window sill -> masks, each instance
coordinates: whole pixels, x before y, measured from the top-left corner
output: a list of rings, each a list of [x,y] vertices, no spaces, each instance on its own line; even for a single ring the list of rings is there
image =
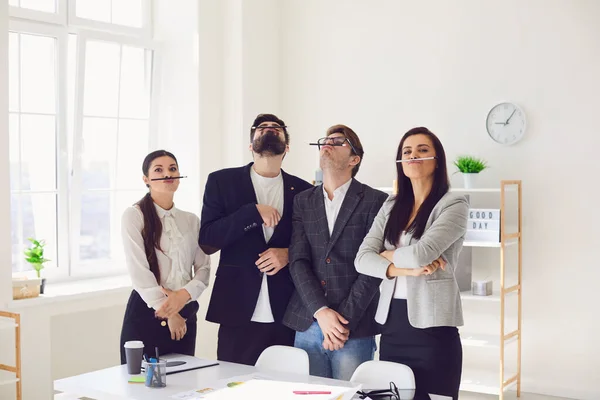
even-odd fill
[[[11,300],[8,306],[11,309],[40,306],[66,301],[78,300],[106,296],[113,294],[127,293],[131,291],[131,280],[129,275],[119,275],[110,277],[46,284],[44,294],[34,298],[15,300]]]

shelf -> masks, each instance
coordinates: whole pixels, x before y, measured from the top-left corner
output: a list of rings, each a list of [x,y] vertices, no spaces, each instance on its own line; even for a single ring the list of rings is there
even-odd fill
[[[485,296],[473,295],[471,291],[463,291],[465,292],[460,292],[462,301],[466,301],[473,300],[473,301],[494,302],[500,302],[500,291],[493,291],[493,295]],[[506,293],[505,297],[509,298],[517,294],[519,291],[515,291]]]
[[[11,372],[0,370],[0,386],[6,385],[13,384],[17,383],[20,379],[16,378],[15,374]]]
[[[482,334],[471,334],[460,332],[461,342],[464,347],[492,348],[500,348],[500,338],[498,335]],[[517,341],[517,336],[514,336],[509,339],[505,341],[505,345],[512,343]]]
[[[17,327],[17,324],[11,319],[1,319],[0,322],[0,331],[2,330],[9,329],[13,329]]]
[[[501,246],[501,242],[497,242],[477,241],[467,241],[463,242],[463,247],[479,247],[500,248]],[[511,246],[516,244],[518,243],[518,239],[510,239],[505,242],[505,247]]]
[[[462,188],[451,188],[450,190],[451,192],[464,193],[499,193],[501,192],[501,188],[474,188],[470,189]],[[505,192],[511,192],[516,191],[516,188],[513,184],[512,186],[508,186],[505,188]]]
[[[474,188],[470,189],[462,188],[451,188],[449,191],[459,193],[500,193],[502,188]],[[394,188],[392,187],[377,187],[376,189],[390,194],[393,192]],[[513,192],[517,190],[516,185],[510,185],[505,188],[505,192]]]
[[[493,372],[478,370],[463,370],[462,375],[460,390],[470,392],[474,392],[495,395],[499,395],[501,392],[499,381],[499,372]],[[514,376],[514,373],[505,374],[504,380],[506,381]],[[515,382],[505,388],[505,390],[515,385]]]

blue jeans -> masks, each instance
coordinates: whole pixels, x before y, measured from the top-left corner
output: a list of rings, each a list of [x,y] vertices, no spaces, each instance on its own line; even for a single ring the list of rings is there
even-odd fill
[[[374,337],[354,338],[347,341],[342,349],[335,351],[325,350],[322,345],[324,338],[323,334],[317,322],[315,320],[306,332],[296,332],[295,343],[295,347],[303,349],[307,352],[309,357],[310,375],[349,381],[351,377],[357,367],[364,362],[373,359],[376,346]]]

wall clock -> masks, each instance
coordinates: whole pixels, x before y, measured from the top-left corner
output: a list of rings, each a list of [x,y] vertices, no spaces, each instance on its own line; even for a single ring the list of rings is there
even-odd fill
[[[489,112],[486,121],[486,128],[489,136],[498,143],[506,145],[510,145],[515,143],[522,139],[525,133],[526,127],[526,117],[524,111],[516,104],[509,102],[505,102],[495,105]]]

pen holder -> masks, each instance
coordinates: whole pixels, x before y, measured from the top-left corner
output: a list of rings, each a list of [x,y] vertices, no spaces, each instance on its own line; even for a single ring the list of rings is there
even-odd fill
[[[144,361],[145,384],[146,387],[157,388],[161,388],[166,387],[166,370],[167,360],[161,361],[155,362],[152,361],[148,362]]]

